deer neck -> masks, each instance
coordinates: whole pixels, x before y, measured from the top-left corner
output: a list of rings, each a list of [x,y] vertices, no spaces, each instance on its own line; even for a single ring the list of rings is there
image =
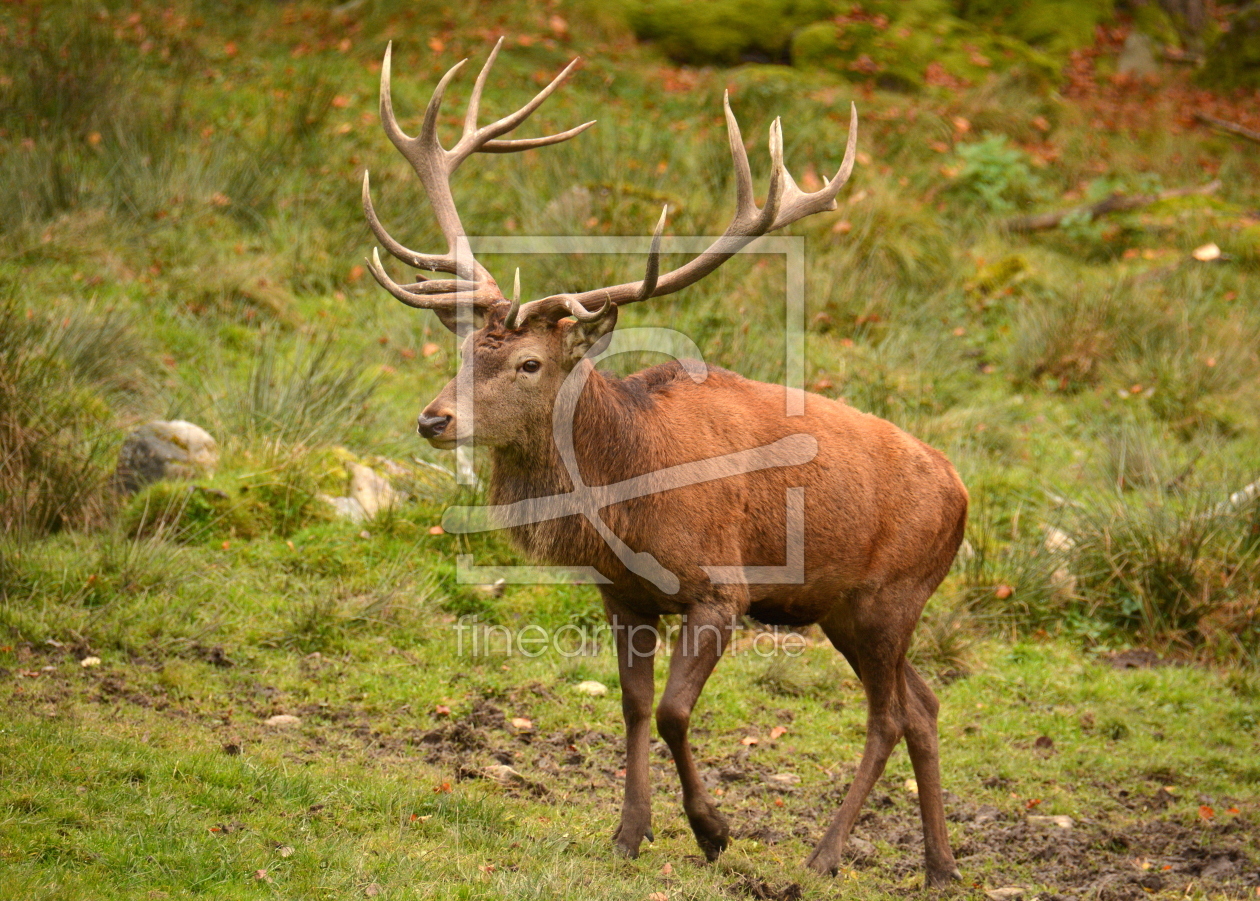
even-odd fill
[[[623,402],[615,380],[591,369],[576,407],[573,425],[573,442],[579,476],[584,485],[597,486],[618,481],[630,475],[624,463],[642,445],[637,413]],[[570,494],[576,488],[554,435],[552,421],[541,422],[531,435],[510,447],[496,448],[492,454],[491,501],[498,506],[528,499]],[[588,523],[581,516],[569,516],[511,529],[513,540],[532,557],[558,563],[589,562],[603,544]]]
[[[587,485],[603,485],[625,478],[623,460],[640,445],[641,428],[635,411],[623,403],[615,378],[610,378],[591,368],[572,417],[572,442],[581,480]],[[491,493],[495,503],[510,503],[522,499],[571,492],[575,487],[556,440],[552,420],[537,422],[535,429],[522,440],[510,446],[495,449],[492,456],[493,468]]]

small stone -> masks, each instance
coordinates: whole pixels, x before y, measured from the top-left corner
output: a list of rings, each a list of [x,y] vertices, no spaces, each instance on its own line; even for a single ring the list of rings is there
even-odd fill
[[[526,780],[519,772],[510,766],[502,764],[485,766],[482,771],[486,777],[505,785],[516,783],[522,783]]]
[[[801,778],[798,774],[785,772],[768,776],[764,780],[769,784],[780,787],[794,786],[800,784]]]
[[[1054,827],[1062,829],[1071,829],[1074,825],[1074,821],[1071,817],[1064,815],[1030,815],[1026,819],[1030,825],[1046,827]]]
[[[279,714],[271,717],[265,721],[265,725],[273,727],[287,727],[300,725],[302,721],[299,717],[287,714]]]
[[[402,500],[402,495],[394,489],[388,480],[370,467],[358,463],[350,462],[345,465],[351,476],[350,497],[358,502],[368,519],[374,518],[381,511],[391,509],[399,505]]]
[[[490,599],[502,597],[504,592],[506,583],[506,579],[500,578],[493,583],[474,585],[472,590],[484,598]],[[442,529],[439,525],[438,529]]]
[[[1075,546],[1076,542],[1068,533],[1054,526],[1047,526],[1044,544],[1045,549],[1052,554],[1061,554],[1072,550]]]
[[[1202,262],[1210,262],[1221,258],[1222,254],[1221,250],[1217,244],[1213,243],[1209,243],[1196,248],[1192,253],[1192,257],[1196,260]]]
[[[593,680],[587,680],[577,684],[574,689],[577,693],[594,697],[601,697],[607,695],[608,691],[607,687],[603,683]]]
[[[333,507],[338,516],[345,518],[356,524],[361,522],[368,518],[366,512],[358,500],[352,497],[335,497],[322,493],[316,495],[317,499],[329,504]]]
[[[1010,886],[986,891],[985,894],[992,901],[1014,901],[1014,899],[1020,898],[1025,892],[1024,888],[1016,886]]]
[[[290,846],[282,846],[277,849],[276,853],[282,858],[287,858],[291,856],[295,853],[295,849]]]

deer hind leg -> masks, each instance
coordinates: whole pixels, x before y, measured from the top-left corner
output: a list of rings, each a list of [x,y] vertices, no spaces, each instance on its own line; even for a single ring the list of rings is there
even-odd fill
[[[905,736],[917,784],[925,840],[926,882],[929,887],[942,886],[961,878],[950,846],[944,813],[940,771],[937,720],[938,702],[930,687],[909,663],[905,661],[903,669],[907,691],[907,714],[905,726]]]
[[[868,701],[867,739],[863,755],[843,804],[805,864],[822,874],[836,871],[844,845],[867,795],[884,770],[889,755],[904,734],[916,776],[924,828],[928,886],[943,885],[958,877],[945,823],[940,775],[937,727],[938,702],[926,683],[904,658],[913,627],[934,584],[926,590],[920,585],[896,590],[888,588],[837,610],[835,618],[821,623],[825,633],[853,667],[862,682]]]
[[[805,862],[806,866],[824,875],[837,872],[844,847],[862,806],[872,788],[881,776],[891,752],[904,733],[906,716],[905,686],[900,667],[903,648],[891,653],[884,649],[854,643],[826,624],[822,624],[826,634],[851,663],[862,682],[868,701],[866,741],[862,757],[844,800],[825,833]]]
[[[696,606],[685,616],[671,660],[669,677],[656,713],[658,730],[672,753],[681,782],[684,809],[698,844],[708,860],[715,860],[729,844],[729,825],[710,797],[698,773],[687,736],[692,710],[706,682],[730,639],[734,618],[726,610]]]
[[[624,801],[619,825],[614,835],[614,849],[623,856],[637,858],[642,840],[646,837],[652,841],[649,772],[649,746],[654,683],[654,658],[658,635],[656,617],[645,618],[630,613],[606,602],[606,611],[615,636],[622,693],[622,706],[626,729],[626,776]]]

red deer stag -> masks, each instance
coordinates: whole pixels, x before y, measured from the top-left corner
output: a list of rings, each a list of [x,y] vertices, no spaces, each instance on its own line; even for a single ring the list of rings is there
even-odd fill
[[[836,209],[836,196],[851,172],[856,144],[856,109],[852,114],[845,158],[835,178],[815,193],[800,190],[783,164],[780,123],[769,130],[773,169],[765,203],[757,207],[745,146],[728,102],[724,104],[736,186],[736,214],[719,241],[675,271],[659,273],[660,220],[642,281],[530,301],[507,300],[485,268],[474,259],[449,188],[450,175],[473,152],[507,153],[566,141],[594,123],[542,138],[503,140],[557,88],[576,60],[524,107],[494,123],[477,127],[479,100],[498,50],[497,44],[475,81],[459,141],[449,150],[439,144],[437,126],[443,93],[462,62],[442,77],[427,107],[418,137],[404,135],[391,108],[389,49],[382,68],[380,110],[384,131],[419,176],[449,248],[445,255],[420,254],[387,235],[374,211],[365,174],[362,199],[370,228],[388,251],[411,268],[453,276],[401,285],[390,279],[374,250],[370,270],[385,290],[410,307],[433,310],[462,339],[460,372],[419,415],[419,433],[440,449],[474,442],[489,449],[494,466],[489,489],[497,510],[533,511],[508,523],[514,539],[528,555],[558,565],[593,567],[608,580],[599,587],[615,634],[627,737],[625,797],[614,849],[635,858],[645,837],[651,840],[648,753],[659,617],[681,613],[681,626],[655,719],[681,777],[684,809],[701,850],[712,860],[729,844],[729,827],[703,785],[687,736],[693,706],[743,614],[768,624],[818,624],[861,679],[868,701],[865,751],[843,802],[806,863],[820,873],[835,872],[852,825],[895,745],[904,736],[918,782],[929,886],[958,878],[945,820],[939,771],[937,698],[905,657],[911,634],[927,600],[945,576],[963,537],[968,494],[947,458],[889,423],[839,402],[685,361],[659,365],[619,380],[594,369],[592,359],[610,341],[620,306],[676,292],[706,276],[755,238],[818,212]],[[545,504],[574,490],[576,480],[594,492],[633,482],[639,490],[594,500],[597,516]],[[580,386],[571,410],[571,439],[552,423],[565,384]],[[795,556],[801,565],[795,578],[744,578],[758,568],[780,567]],[[786,415],[794,400],[802,414]]]

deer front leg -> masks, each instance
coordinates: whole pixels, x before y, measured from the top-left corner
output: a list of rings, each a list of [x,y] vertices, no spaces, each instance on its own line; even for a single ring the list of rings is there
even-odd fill
[[[698,844],[708,860],[713,861],[725,850],[729,841],[729,826],[710,797],[698,773],[687,736],[691,714],[695,703],[730,639],[735,617],[730,612],[721,608],[695,606],[683,618],[677,644],[671,658],[669,678],[657,710],[658,730],[670,749],[678,771],[683,791],[683,806]]]
[[[626,769],[625,794],[620,823],[614,835],[614,848],[621,855],[636,859],[643,837],[652,840],[648,757],[652,706],[654,690],[654,658],[658,638],[656,617],[641,617],[606,602],[606,610],[615,638],[622,695],[622,707],[626,730]]]

